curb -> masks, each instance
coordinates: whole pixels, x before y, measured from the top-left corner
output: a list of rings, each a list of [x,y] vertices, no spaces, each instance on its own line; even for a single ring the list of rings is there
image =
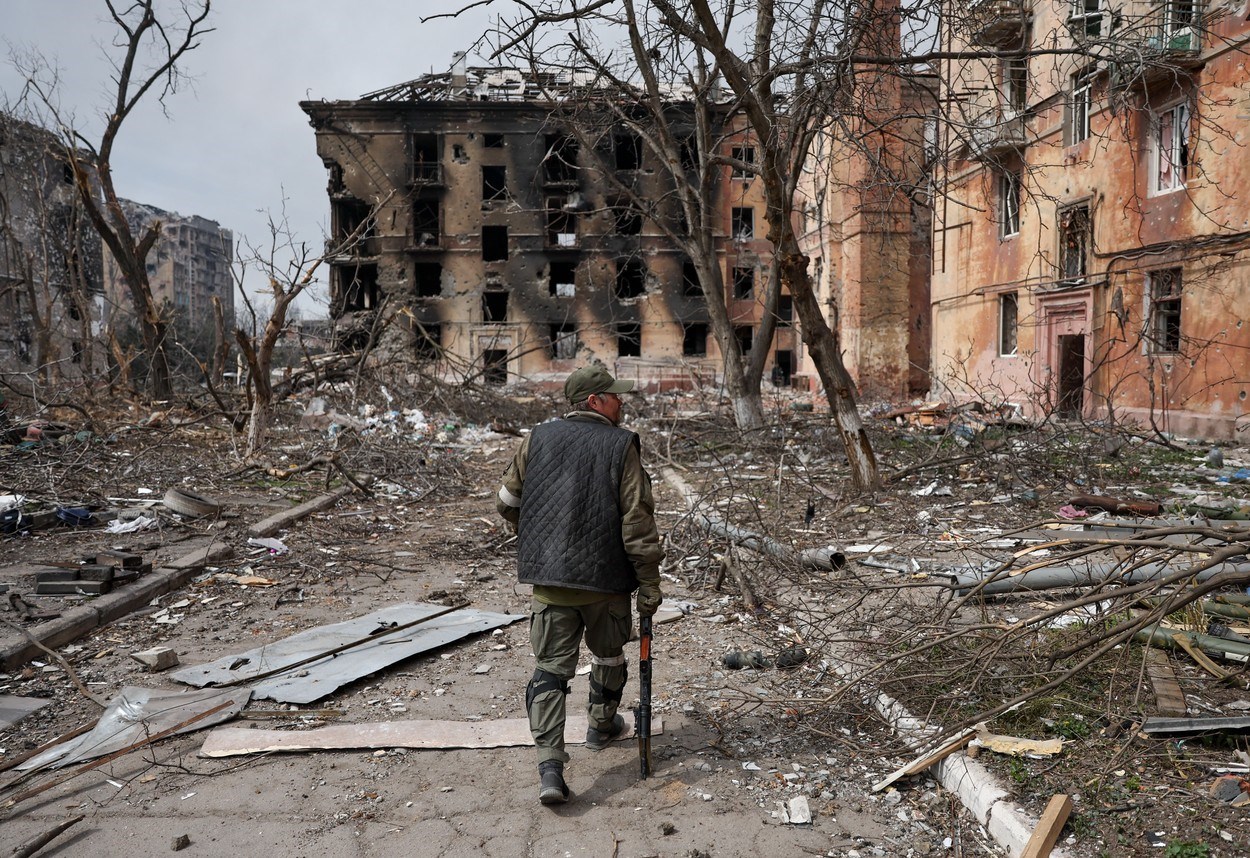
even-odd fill
[[[235,551],[230,545],[214,542],[203,548],[194,550],[157,568],[150,574],[119,590],[93,599],[90,603],[76,607],[51,620],[26,631],[30,638],[23,635],[12,636],[0,641],[0,669],[14,672],[30,661],[46,654],[30,637],[49,649],[55,649],[84,636],[95,629],[128,615],[155,598],[183,587],[207,564],[231,556]],[[328,508],[353,491],[353,487],[344,487],[272,516],[250,526],[246,532],[249,536],[270,535],[313,513]]]
[[[947,757],[934,766],[937,780],[944,788],[958,796],[962,804],[985,828],[991,837],[1015,858],[1022,855],[1040,820],[1010,801],[1010,793],[1001,787],[986,767],[961,751]],[[897,701],[880,691],[874,697],[874,707],[898,735],[915,739],[922,746],[932,731],[922,730],[923,721],[914,717]],[[1048,854],[1053,858],[1073,858],[1069,852],[1057,844]],[[854,675],[846,665],[835,665],[834,670],[845,679],[854,680]]]

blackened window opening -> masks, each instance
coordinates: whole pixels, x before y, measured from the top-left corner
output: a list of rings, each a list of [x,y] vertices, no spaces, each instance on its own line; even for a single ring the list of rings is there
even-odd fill
[[[547,226],[546,233],[546,244],[551,247],[576,247],[576,214],[563,208],[565,198],[559,197],[549,197],[546,203]]]
[[[615,228],[617,233],[623,235],[638,235],[642,233],[643,221],[642,213],[628,203],[622,203],[613,208],[613,212]]]
[[[731,211],[731,227],[733,240],[749,240],[754,238],[754,209],[745,207],[734,207]]]
[[[740,353],[745,356],[748,355],[751,350],[753,342],[753,329],[749,326],[738,326],[734,328],[734,335],[739,347]]]
[[[412,140],[411,178],[416,182],[430,182],[439,179],[439,148],[437,134],[414,134]]]
[[[687,260],[683,263],[682,276],[682,285],[683,295],[690,297],[702,297],[703,293],[697,268],[692,261]]]
[[[575,293],[575,281],[576,263],[568,262],[558,262],[552,261],[549,268],[549,291],[552,296],[563,297],[572,297]]]
[[[546,140],[547,151],[543,164],[543,176],[547,183],[563,183],[576,181],[579,146],[575,138],[568,135],[547,135]]]
[[[373,310],[378,306],[381,292],[378,282],[378,268],[376,264],[338,266],[335,270],[339,283],[339,292],[341,299],[342,312],[346,313]]]
[[[482,201],[494,201],[507,199],[506,166],[483,166],[481,170],[482,180]]]
[[[641,324],[635,323],[617,323],[615,330],[618,356],[625,357],[641,357]]]
[[[504,148],[504,135],[500,133],[483,133],[483,147],[490,149]]]
[[[483,293],[482,304],[483,322],[488,323],[505,323],[507,320],[509,293],[505,291],[487,291]]]
[[[413,202],[413,228],[414,246],[419,247],[439,247],[441,230],[439,204],[438,200],[427,200],[419,199]]]
[[[487,384],[501,386],[506,384],[508,378],[507,351],[498,349],[487,349],[482,352],[483,368],[483,381]]]
[[[784,294],[778,296],[777,310],[776,313],[779,325],[787,327],[791,325],[794,317],[793,308],[793,296]]]
[[[353,199],[341,199],[332,202],[332,213],[335,224],[334,235],[337,242],[342,243],[354,235],[357,248],[375,236],[375,223],[371,215],[371,206],[364,201]]]
[[[707,352],[707,341],[708,327],[706,323],[683,323],[683,356],[704,356]]]
[[[482,254],[482,259],[487,262],[507,260],[509,255],[508,240],[508,226],[488,226],[484,225],[481,230]]]
[[[435,262],[421,262],[414,265],[414,279],[415,293],[417,297],[437,297],[441,295],[442,287],[441,281],[442,273],[442,264]]]
[[[414,324],[414,350],[417,357],[421,358],[434,359],[439,356],[441,349],[441,338],[442,328],[440,323],[418,322]]]
[[[734,298],[738,300],[748,300],[753,297],[755,281],[755,272],[753,267],[734,267],[733,272]]]
[[[578,345],[577,331],[576,324],[572,322],[551,323],[549,331],[550,342],[549,346],[551,359],[570,360],[575,358]]]
[[[621,134],[614,137],[615,166],[617,170],[626,171],[641,169],[643,155],[641,138],[635,134]]]
[[[645,270],[641,261],[636,259],[626,259],[617,261],[616,290],[616,296],[621,299],[628,299],[638,297],[645,293]]]

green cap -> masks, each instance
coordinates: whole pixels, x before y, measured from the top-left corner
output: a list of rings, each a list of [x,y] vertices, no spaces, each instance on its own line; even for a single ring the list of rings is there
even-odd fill
[[[596,364],[580,368],[571,373],[565,383],[564,392],[570,403],[576,404],[595,394],[612,393],[618,394],[627,392],[633,389],[635,383],[631,380],[615,380],[603,365]]]

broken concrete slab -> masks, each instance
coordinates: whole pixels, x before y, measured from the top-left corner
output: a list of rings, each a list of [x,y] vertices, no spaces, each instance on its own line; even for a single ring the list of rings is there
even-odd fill
[[[391,748],[428,749],[468,749],[530,746],[534,745],[527,718],[469,722],[465,721],[414,720],[332,725],[309,730],[267,730],[227,727],[215,729],[207,737],[199,754],[205,757],[221,757],[259,753]],[[587,717],[571,715],[566,721],[565,744],[584,744],[588,724]],[[613,741],[623,741],[635,737],[633,713],[624,709],[625,730]],[[663,734],[662,720],[652,717],[651,736]]]
[[[355,619],[315,628],[242,653],[231,654],[208,664],[187,667],[169,675],[174,680],[197,687],[247,683],[250,677],[258,677],[250,686],[257,698],[297,704],[312,703],[347,684],[409,658],[460,639],[525,619],[525,615],[501,614],[466,608],[447,613],[445,606],[421,603],[408,603],[389,607]],[[307,659],[354,642],[360,644],[312,662]],[[393,629],[439,613],[445,614],[391,635]],[[267,674],[300,663],[297,672]]]
[[[168,691],[126,686],[112,700],[91,731],[47,750],[19,766],[19,770],[65,767],[80,761],[102,757],[142,741],[145,736],[159,734],[196,716],[227,704],[219,711],[198,720],[178,732],[202,729],[235,717],[250,699],[251,693],[245,689],[197,691]]]
[[[248,535],[252,537],[267,537],[314,513],[330,507],[354,490],[352,486],[344,486],[334,491],[289,509],[275,514],[248,527]]]
[[[161,671],[178,665],[180,661],[178,654],[172,649],[168,647],[156,647],[143,651],[130,653],[131,658],[155,671]]]
[[[24,697],[4,694],[0,696],[0,730],[6,729],[16,724],[22,719],[47,704],[50,700],[39,698]]]

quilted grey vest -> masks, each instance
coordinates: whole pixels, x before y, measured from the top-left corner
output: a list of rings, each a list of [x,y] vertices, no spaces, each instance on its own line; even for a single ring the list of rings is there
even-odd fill
[[[632,564],[626,554],[621,534],[622,515],[619,506],[620,481],[627,448],[640,443],[635,433],[592,420],[563,419],[534,427],[529,445],[518,530],[518,575],[522,583],[565,587],[608,593],[631,593],[638,585]]]

